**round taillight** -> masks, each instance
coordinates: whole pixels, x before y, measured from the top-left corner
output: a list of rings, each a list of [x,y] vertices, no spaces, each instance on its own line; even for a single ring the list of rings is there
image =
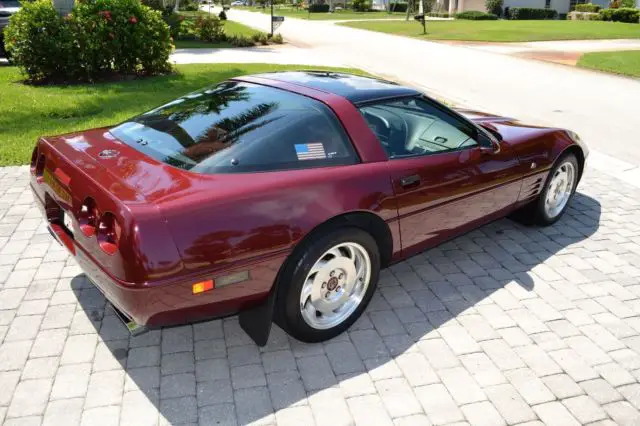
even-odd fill
[[[81,207],[79,212],[78,219],[81,231],[85,236],[90,237],[95,236],[98,222],[98,213],[95,201],[91,197],[87,197],[84,201]]]
[[[43,174],[45,166],[45,158],[44,154],[40,154],[38,157],[35,167],[35,172],[36,176],[41,177]]]
[[[38,152],[37,145],[33,150],[31,159],[30,168],[32,174],[35,174],[36,172],[36,165],[38,157]]]
[[[97,237],[99,245],[104,252],[111,255],[115,254],[118,249],[118,244],[121,232],[121,229],[114,215],[107,212],[100,217],[97,229]]]

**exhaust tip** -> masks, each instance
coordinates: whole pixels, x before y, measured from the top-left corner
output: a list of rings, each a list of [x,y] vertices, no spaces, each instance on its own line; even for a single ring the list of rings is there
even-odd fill
[[[148,332],[148,328],[146,326],[138,324],[131,318],[123,312],[118,309],[112,304],[110,303],[111,308],[127,329],[132,337],[138,336],[147,332]]]

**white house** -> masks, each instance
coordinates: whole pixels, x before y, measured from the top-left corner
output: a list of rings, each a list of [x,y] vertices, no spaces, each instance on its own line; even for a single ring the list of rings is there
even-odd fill
[[[571,7],[581,3],[585,3],[584,0],[579,1],[575,0],[504,0],[503,8],[507,7],[511,8],[516,7],[539,8],[555,9],[560,14],[565,14],[569,12]],[[444,11],[448,10],[451,14],[459,12],[473,10],[482,11],[486,11],[484,4],[484,0],[437,0],[438,9]],[[608,6],[609,0],[591,0],[591,3],[604,7]]]

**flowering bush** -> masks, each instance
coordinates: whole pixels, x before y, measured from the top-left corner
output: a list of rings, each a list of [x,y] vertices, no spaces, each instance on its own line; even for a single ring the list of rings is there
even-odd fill
[[[17,64],[34,80],[42,80],[46,78],[52,78],[57,79],[64,78],[73,67],[75,58],[78,50],[74,38],[74,34],[69,23],[69,19],[60,17],[49,2],[43,1],[25,2],[20,10],[10,18],[10,24],[5,30],[5,44],[7,51],[11,53],[13,62]]]
[[[202,15],[197,18],[195,22],[195,33],[200,40],[207,42],[225,41],[224,24],[219,18],[214,15],[208,14],[210,15]]]
[[[52,81],[56,82],[87,81],[125,75],[150,75],[164,73],[171,69],[168,59],[172,46],[169,28],[163,21],[160,13],[140,4],[139,0],[82,0],[77,2],[71,13],[63,18],[59,17],[48,0],[38,0],[32,3],[25,2],[23,8],[11,18],[10,24],[6,30],[9,40],[7,46],[16,64],[22,68],[32,81]]]

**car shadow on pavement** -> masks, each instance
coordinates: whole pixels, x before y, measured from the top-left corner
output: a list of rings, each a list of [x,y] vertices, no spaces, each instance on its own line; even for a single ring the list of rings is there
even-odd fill
[[[547,228],[527,227],[508,219],[500,220],[413,257],[382,271],[378,288],[366,312],[348,331],[330,341],[319,344],[303,344],[289,337],[275,324],[267,346],[258,348],[240,328],[236,317],[152,331],[136,337],[130,336],[104,298],[83,274],[75,277],[72,286],[88,319],[101,338],[95,355],[94,368],[125,371],[121,418],[141,424],[158,422],[158,414],[172,424],[198,421],[202,424],[246,424],[258,420],[274,422],[274,413],[283,408],[309,405],[317,423],[325,423],[349,415],[348,397],[398,391],[397,386],[419,388],[428,393],[429,386],[441,381],[435,370],[464,365],[459,374],[474,373],[472,353],[484,351],[489,356],[506,357],[512,350],[501,338],[504,327],[518,328],[528,334],[545,325],[532,312],[553,308],[537,297],[545,293],[570,298],[569,292],[581,279],[568,264],[577,258],[589,258],[594,233],[598,232],[601,210],[600,202],[577,192],[571,206],[559,222]],[[414,399],[400,402],[406,410],[418,401]],[[580,272],[598,274],[596,268]],[[415,395],[421,400],[429,395]]]

